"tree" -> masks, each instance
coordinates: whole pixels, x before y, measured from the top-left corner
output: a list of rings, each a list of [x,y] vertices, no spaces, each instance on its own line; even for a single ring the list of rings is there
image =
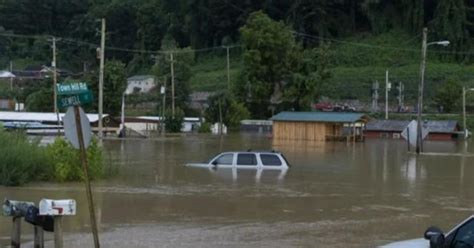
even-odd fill
[[[105,64],[104,75],[104,101],[104,112],[113,116],[119,115],[121,110],[122,96],[126,88],[126,84],[125,65],[119,61],[113,60],[109,61]]]
[[[469,38],[468,26],[472,26],[472,23],[469,23],[467,17],[467,8],[464,0],[440,0],[436,8],[435,15],[432,24],[432,29],[436,32],[438,39],[451,41],[450,42],[449,48],[454,51],[465,51],[469,49],[472,43]],[[463,58],[467,55],[461,55],[460,58]]]
[[[52,112],[54,111],[53,106],[54,106],[53,101],[53,93],[52,89],[48,88],[44,88],[37,91],[29,95],[26,99],[25,103],[25,107],[28,111],[35,112]]]
[[[325,45],[319,48],[303,50],[299,52],[301,55],[296,65],[295,71],[285,87],[283,93],[283,97],[285,101],[289,102],[293,109],[297,111],[304,110],[309,110],[312,103],[314,103],[319,95],[319,90],[321,85],[330,75],[327,69],[327,61],[328,57],[327,54],[328,46]]]
[[[220,115],[222,112],[222,120],[225,125],[232,128],[235,128],[239,126],[241,120],[250,118],[250,113],[242,103],[238,103],[232,96],[229,92],[221,92],[209,97],[209,107],[207,108],[205,113],[206,121],[212,123],[220,122]]]
[[[168,34],[162,43],[162,51],[173,51],[174,70],[175,98],[175,104],[176,108],[181,108],[182,110],[186,110],[190,91],[189,80],[192,75],[191,66],[194,62],[194,51],[189,47],[180,49],[176,47],[175,41]],[[171,75],[171,54],[167,52],[158,55],[156,63],[152,69],[152,73],[157,77],[159,81],[165,82],[167,106],[171,106],[172,93],[171,86],[172,88]],[[160,98],[161,100],[161,93]]]
[[[168,109],[165,114],[165,120],[164,118],[165,128],[168,133],[169,132],[173,133],[177,133],[181,132],[182,125],[185,116],[183,111],[179,108],[178,108],[174,110],[176,111],[175,112],[174,117],[171,109]]]
[[[254,117],[264,117],[268,116],[272,96],[276,90],[282,89],[284,83],[290,76],[297,58],[297,53],[298,47],[294,39],[289,27],[282,23],[274,21],[262,12],[258,11],[251,14],[248,19],[246,24],[240,29],[242,37],[242,44],[244,48],[243,58],[244,60],[244,65],[242,73],[242,82],[235,86],[235,90],[239,100],[246,103],[246,105]]]
[[[443,107],[441,108],[446,112],[451,112],[457,109],[458,105],[459,107],[459,102],[462,96],[462,87],[459,82],[453,79],[448,79],[442,86],[438,88],[434,99],[436,104]]]

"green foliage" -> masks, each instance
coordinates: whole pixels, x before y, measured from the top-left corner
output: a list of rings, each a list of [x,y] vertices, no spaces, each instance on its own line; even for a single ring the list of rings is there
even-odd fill
[[[39,89],[38,91],[31,94],[26,98],[25,106],[28,111],[35,112],[53,112],[54,110],[54,105],[53,90],[49,88]]]
[[[176,48],[176,42],[168,35],[162,44],[162,49],[177,51],[173,53],[175,98],[175,106],[185,110],[190,91],[189,81],[192,75],[191,67],[194,62],[194,51],[189,47],[181,49]],[[166,89],[166,99],[172,99],[171,65],[171,54],[162,54],[157,59],[157,63],[152,67],[152,72],[160,81],[164,82]]]
[[[198,130],[199,133],[211,133],[211,123],[207,122],[203,122],[205,123],[202,123]]]
[[[164,121],[165,123],[166,132],[177,133],[181,132],[182,125],[184,120],[184,112],[180,108],[176,108],[175,111],[175,115],[173,116],[171,109],[168,109],[165,113],[165,119]]]
[[[331,76],[327,68],[327,46],[323,46],[318,49],[308,49],[300,52],[300,59],[296,64],[295,72],[293,73],[291,78],[284,87],[283,94],[283,98],[290,103],[294,110],[299,111],[304,110],[309,111],[312,103],[316,101],[320,94],[320,89],[323,82]]]
[[[472,9],[468,12],[467,2],[464,0],[440,0],[435,11],[434,18],[431,24],[439,40],[450,40],[449,50],[456,51],[462,50],[467,51],[472,47],[472,37],[469,39],[469,31],[468,27],[472,27],[472,19],[470,23],[468,16],[469,12],[472,16]],[[466,55],[458,55],[458,57],[462,59],[466,58]]]
[[[265,117],[269,112],[269,107],[271,103],[271,98],[275,91],[282,89],[285,80],[289,78],[297,58],[298,47],[288,26],[281,22],[277,22],[271,19],[261,11],[250,14],[246,24],[241,28],[242,42],[244,49],[243,57],[244,59],[244,67],[242,73],[242,80],[235,85],[235,90],[240,102],[246,102],[247,106],[254,116]]]
[[[242,103],[238,103],[229,93],[219,93],[214,95],[209,98],[209,106],[206,110],[205,114],[207,122],[213,123],[220,122],[220,110],[222,113],[222,120],[225,125],[231,128],[239,127],[241,120],[250,118],[250,113],[247,109]]]
[[[460,83],[458,81],[453,79],[450,79],[447,81],[440,87],[438,89],[435,96],[435,103],[443,107],[444,111],[449,113],[455,111],[455,110],[460,109],[459,106],[460,100],[462,96],[462,87]]]
[[[80,154],[78,150],[73,148],[66,140],[59,138],[55,140],[55,142],[47,147],[47,154],[51,161],[51,171],[52,169],[51,179],[62,182],[67,181],[79,181],[84,179],[84,175],[80,158]],[[102,150],[98,145],[97,141],[94,138],[87,150],[88,168],[89,177],[91,180],[101,178],[104,174],[104,164]]]
[[[2,147],[0,150],[0,185],[13,186],[21,185],[31,181],[45,178],[48,168],[48,159],[44,150],[38,146],[37,142],[30,142],[24,134],[18,132],[10,133],[4,132],[0,126],[0,143]]]
[[[113,60],[109,61],[105,64],[104,79],[104,113],[107,113],[113,116],[116,116],[120,114],[122,100],[122,95],[126,88],[126,82],[125,65],[119,61]]]

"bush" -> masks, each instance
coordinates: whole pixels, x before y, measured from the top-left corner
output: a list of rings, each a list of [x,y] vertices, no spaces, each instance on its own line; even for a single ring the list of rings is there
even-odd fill
[[[2,131],[0,126],[0,142],[1,146],[0,153],[0,184],[7,186],[15,186],[27,183],[33,180],[38,180],[43,179],[46,177],[48,170],[48,160],[44,148],[38,146],[38,142],[30,142],[24,134],[19,132],[9,133]]]
[[[167,132],[176,133],[177,133],[181,132],[182,125],[184,120],[184,113],[180,108],[176,108],[174,118],[171,111],[171,110],[168,109],[165,114],[165,118],[164,123],[165,121],[165,128]]]
[[[78,149],[73,148],[71,144],[62,138],[57,138],[55,142],[47,147],[47,153],[51,163],[51,174],[52,180],[64,182],[65,181],[79,181],[84,179],[84,175],[80,158],[80,153]],[[104,173],[102,150],[98,145],[96,140],[94,138],[87,150],[89,179],[93,180],[102,177]]]
[[[206,122],[202,123],[198,130],[199,133],[210,133],[211,131],[211,124],[209,122]]]

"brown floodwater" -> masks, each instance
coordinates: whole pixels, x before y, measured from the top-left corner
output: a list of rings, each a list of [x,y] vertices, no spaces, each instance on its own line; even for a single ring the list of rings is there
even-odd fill
[[[446,230],[474,212],[474,157],[431,155],[416,156],[407,152],[406,142],[396,140],[367,140],[363,143],[343,143],[273,142],[268,137],[250,134],[235,134],[222,137],[209,135],[191,135],[155,140],[108,140],[104,142],[107,154],[117,167],[117,174],[93,184],[102,247],[373,247],[393,241],[420,237],[427,226],[436,225]],[[0,187],[0,197],[38,202],[42,198],[72,198],[77,200],[78,212],[76,216],[64,218],[65,247],[93,247],[84,188],[82,183],[55,184],[51,183],[33,183],[22,187]],[[260,174],[253,171],[210,170],[184,167],[184,163],[205,161],[221,151],[249,149],[276,149],[284,153],[292,166],[287,172],[265,171]],[[464,142],[427,142],[424,149],[431,152],[474,153],[474,143],[466,147]],[[0,247],[9,243],[11,220],[2,216],[0,220]],[[27,247],[31,247],[32,227],[24,223],[22,237]],[[48,247],[52,247],[52,234],[46,234]]]

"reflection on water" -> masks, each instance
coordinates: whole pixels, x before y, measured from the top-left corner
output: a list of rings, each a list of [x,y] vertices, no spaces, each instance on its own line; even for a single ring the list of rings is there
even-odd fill
[[[254,178],[256,183],[265,182],[269,182],[274,180],[278,182],[282,182],[286,175],[288,170],[287,168],[281,169],[272,169],[268,170],[259,168],[260,169],[248,169],[226,168],[220,168],[218,169],[209,169],[210,172],[217,177],[222,179],[227,182],[232,181],[234,184],[240,177],[244,180]]]
[[[454,223],[472,213],[474,204],[474,157],[446,156],[418,156],[407,153],[406,143],[398,140],[368,140],[364,143],[273,141],[265,136],[245,135],[230,135],[226,136],[196,135],[153,140],[112,140],[104,142],[107,152],[120,166],[118,176],[94,183],[94,188],[103,247],[156,247],[156,243],[170,247],[220,247],[224,246],[241,247],[273,246],[278,247],[370,247],[394,240],[419,237],[428,225],[437,225],[446,230]],[[89,247],[93,238],[87,233],[89,229],[86,199],[82,183],[61,184],[36,183],[18,188],[0,187],[0,196],[13,199],[37,201],[42,198],[75,198],[78,205],[78,216],[64,219],[67,247]],[[213,170],[184,167],[187,162],[205,161],[221,152],[245,150],[250,148],[261,150],[279,149],[293,166],[287,171],[238,170],[226,169]],[[429,151],[473,153],[473,146],[464,146],[464,142],[426,142],[425,149]],[[0,218],[0,246],[8,243],[10,219]],[[31,228],[24,224],[25,240],[31,239]]]

